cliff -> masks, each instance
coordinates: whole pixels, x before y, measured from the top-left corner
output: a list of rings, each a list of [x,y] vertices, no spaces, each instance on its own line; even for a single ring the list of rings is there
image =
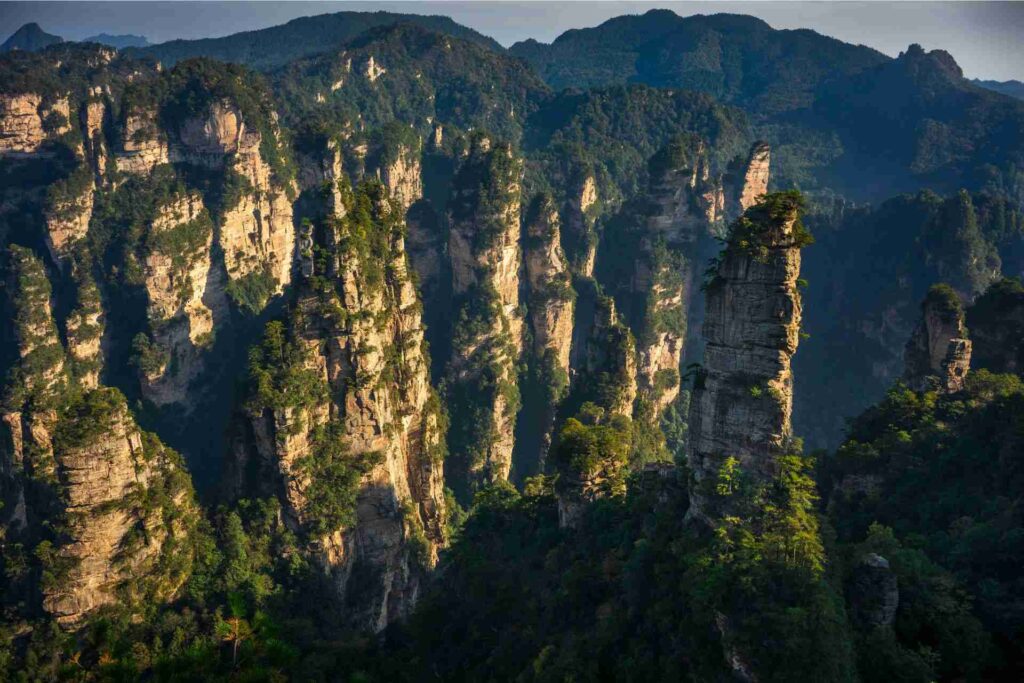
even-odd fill
[[[158,405],[173,403],[187,404],[190,383],[204,370],[200,352],[212,343],[215,332],[215,322],[223,321],[227,314],[228,304],[223,281],[212,267],[211,256],[213,225],[199,195],[190,193],[183,196],[172,196],[167,203],[159,207],[147,230],[144,262],[144,285],[147,297],[147,314],[151,338],[144,335],[136,339],[135,344],[144,395]]]
[[[95,289],[87,281],[79,282],[79,305],[68,324],[69,350],[63,348],[49,306],[51,287],[41,261],[25,248],[11,247],[8,267],[12,277],[9,291],[15,310],[19,358],[5,391],[3,457],[4,536],[31,549],[37,564],[31,568],[39,583],[23,587],[27,605],[33,604],[33,592],[38,590],[42,608],[64,626],[73,628],[97,608],[115,603],[130,608],[146,607],[173,597],[191,572],[192,554],[190,538],[199,518],[190,482],[178,455],[162,445],[154,435],[139,431],[122,395],[115,389],[97,388],[96,357],[100,324]]]
[[[731,226],[729,240],[706,287],[706,316],[702,327],[706,346],[703,366],[696,381],[690,409],[690,465],[693,475],[689,517],[707,521],[725,512],[708,508],[713,496],[707,487],[713,487],[722,467],[731,462],[754,481],[770,481],[776,473],[776,460],[785,453],[791,435],[792,385],[791,360],[800,339],[801,299],[797,286],[800,267],[800,248],[810,240],[800,221],[800,195],[781,193],[764,197]]]
[[[551,195],[538,195],[533,202],[526,220],[525,265],[529,293],[528,300],[529,319],[533,345],[530,363],[539,391],[545,398],[543,407],[537,405],[539,424],[530,426],[539,432],[539,447],[538,462],[542,466],[551,443],[551,437],[557,406],[568,384],[576,298],[568,263],[561,245],[559,213]]]
[[[929,291],[921,307],[922,317],[907,344],[904,355],[905,367],[903,379],[907,386],[916,391],[938,390],[943,393],[959,391],[964,388],[965,379],[970,368],[972,343],[966,336],[965,315],[960,299],[954,290],[946,285],[935,285]]]
[[[345,210],[328,217],[315,230],[320,247],[330,253],[300,285],[298,299],[285,324],[270,323],[263,341],[252,354],[245,436],[236,441],[236,471],[256,473],[248,486],[280,495],[287,523],[307,541],[307,553],[330,576],[347,625],[376,632],[409,614],[417,599],[424,571],[435,564],[437,549],[446,543],[443,465],[444,425],[439,403],[429,383],[429,365],[424,351],[420,304],[409,276],[400,207],[380,184],[368,183],[352,193],[342,180],[338,190]]]
[[[1019,281],[1004,279],[993,284],[967,309],[966,315],[973,351],[971,361],[973,367],[982,368],[998,373],[1024,373],[1024,288]]]
[[[455,177],[449,207],[449,245],[453,290],[457,306],[451,356],[447,371],[449,413],[453,420],[449,442],[459,470],[454,473],[457,493],[466,494],[485,482],[507,480],[512,464],[514,423],[519,407],[517,367],[522,350],[523,319],[520,310],[520,188],[522,164],[506,143],[492,146],[487,137],[475,136]]]

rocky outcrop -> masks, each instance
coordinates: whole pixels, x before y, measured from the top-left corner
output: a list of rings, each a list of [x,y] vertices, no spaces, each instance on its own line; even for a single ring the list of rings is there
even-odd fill
[[[492,145],[486,137],[476,136],[455,178],[449,207],[450,219],[449,245],[453,290],[459,307],[448,371],[450,413],[453,417],[453,434],[449,440],[458,462],[464,493],[485,482],[507,479],[511,468],[515,417],[518,410],[517,366],[522,350],[523,320],[520,311],[520,188],[522,165],[507,144]]]
[[[93,212],[94,198],[92,178],[87,167],[82,166],[72,174],[70,178],[51,187],[49,200],[45,211],[46,227],[45,239],[47,247],[54,262],[61,266],[65,265],[75,245],[86,237]]]
[[[278,139],[264,141],[262,132],[244,122],[239,108],[227,99],[212,103],[206,115],[185,120],[180,132],[182,149],[179,155],[187,159],[217,166],[223,165],[236,178],[235,182],[242,188],[232,205],[225,206],[222,214],[214,217],[219,227],[218,236],[230,282],[242,289],[246,280],[261,279],[270,284],[271,292],[279,292],[290,282],[295,238],[292,201],[289,197],[291,189],[275,176],[270,165],[261,152],[262,145],[280,145]]]
[[[560,222],[557,208],[550,196],[537,197],[526,224],[525,263],[530,294],[529,307],[535,354],[540,357],[550,350],[557,362],[557,367],[568,373],[571,346],[575,296],[572,289],[571,276],[566,258],[561,247]]]
[[[192,402],[186,400],[190,383],[202,370],[201,350],[212,343],[215,332],[215,320],[226,316],[227,303],[224,284],[211,267],[212,223],[199,195],[194,193],[175,198],[172,202],[159,208],[158,214],[151,222],[147,236],[147,253],[144,260],[145,279],[151,340],[137,340],[136,345],[144,395],[158,405],[177,403],[187,406]]]
[[[745,159],[735,162],[727,175],[725,183],[725,196],[727,218],[734,219],[756,204],[758,198],[766,194],[768,189],[771,153],[770,146],[764,142],[755,142]]]
[[[116,603],[127,606],[164,601],[174,596],[190,574],[192,548],[187,539],[200,519],[193,494],[177,454],[163,446],[155,436],[141,432],[129,413],[124,398],[115,389],[97,389],[65,408],[53,442],[64,524],[52,552],[41,557],[51,579],[43,581],[43,607],[61,624],[73,626],[99,607]]]
[[[942,393],[962,390],[970,367],[972,343],[966,336],[963,308],[956,292],[945,284],[931,287],[922,305],[922,317],[915,331],[908,342],[904,353],[905,369],[903,379],[907,386],[916,391],[936,390]]]
[[[157,166],[170,162],[170,153],[166,135],[159,129],[156,111],[151,109],[135,108],[124,113],[120,125],[119,147],[114,155],[116,169],[121,173],[138,174],[148,174]]]
[[[689,517],[707,521],[724,512],[714,508],[713,482],[728,459],[755,481],[769,481],[775,474],[777,457],[783,455],[790,439],[793,380],[790,361],[798,346],[801,319],[801,298],[796,285],[800,269],[800,248],[807,238],[799,219],[800,197],[784,193],[765,197],[731,227],[730,238],[706,289],[706,316],[702,327],[706,345],[703,366],[695,383],[690,412],[690,465],[694,479]]]
[[[36,154],[45,142],[64,134],[70,130],[70,110],[67,98],[48,99],[37,93],[23,93],[19,94],[0,94],[0,156],[24,156]]]
[[[682,362],[691,305],[691,292],[697,291],[698,285],[694,264],[701,263],[701,247],[715,234],[720,215],[721,183],[710,174],[710,161],[705,143],[697,135],[679,136],[651,159],[651,183],[645,198],[643,223],[638,235],[639,247],[631,289],[633,296],[644,300],[644,308],[638,334],[638,386],[641,396],[651,404],[650,416],[655,419],[678,397]]]
[[[77,293],[77,305],[66,320],[67,354],[70,362],[73,376],[80,386],[86,389],[98,388],[103,362],[101,345],[105,318],[99,292],[95,283],[89,275],[82,273],[76,273]]]
[[[423,196],[423,187],[419,145],[414,146],[400,145],[396,149],[382,157],[376,173],[403,212],[408,210],[411,205]]]
[[[588,319],[578,319],[577,323],[583,342],[578,344],[580,354],[573,364],[573,391],[578,397],[577,402],[589,401],[599,406],[609,414],[632,417],[637,391],[636,343],[627,325],[620,322],[616,312],[614,300],[609,297],[597,294]]]
[[[322,233],[335,233],[323,247],[334,244],[339,265],[332,287],[316,291],[303,287],[288,330],[271,325],[254,364],[257,392],[248,402],[248,438],[237,453],[243,461],[256,461],[257,483],[277,482],[288,523],[308,541],[308,553],[331,576],[347,622],[355,628],[378,631],[409,614],[417,598],[424,570],[434,565],[438,548],[446,543],[443,468],[444,438],[440,405],[430,385],[418,299],[409,276],[400,208],[389,200],[383,187],[376,183],[342,195],[346,205],[370,203],[373,214],[369,225],[351,211],[328,219]],[[253,469],[241,462],[239,470]]]
[[[594,228],[597,213],[599,209],[597,187],[593,175],[586,174],[569,195],[563,210],[565,217],[565,228],[567,250],[573,273],[583,277],[592,277],[596,260],[597,238]]]
[[[899,605],[899,592],[897,578],[891,569],[888,559],[874,553],[868,553],[859,559],[852,569],[847,588],[847,596],[852,618],[855,623],[865,629],[893,626]]]

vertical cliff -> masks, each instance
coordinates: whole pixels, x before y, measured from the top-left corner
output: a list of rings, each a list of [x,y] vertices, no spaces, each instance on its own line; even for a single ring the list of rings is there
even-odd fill
[[[213,225],[199,195],[190,193],[183,195],[173,195],[159,207],[146,232],[143,265],[150,334],[137,337],[134,343],[144,396],[158,405],[173,403],[187,404],[189,384],[204,370],[201,351],[212,343],[215,332],[215,320],[222,321],[227,314],[227,300],[223,283],[212,268],[211,253]]]
[[[779,193],[762,198],[731,226],[729,239],[706,286],[706,315],[702,329],[706,344],[704,362],[695,384],[690,413],[690,465],[694,478],[689,516],[706,521],[722,512],[709,509],[710,491],[722,467],[731,462],[755,481],[769,481],[776,473],[776,460],[784,453],[789,441],[792,398],[791,358],[796,351],[800,334],[801,300],[797,285],[800,267],[800,248],[810,241],[800,221],[801,197],[792,193]]]
[[[916,391],[936,390],[943,393],[959,391],[963,388],[971,361],[972,341],[966,338],[965,316],[963,307],[956,292],[947,285],[932,286],[921,306],[922,316],[906,347],[904,355],[905,368],[903,378],[908,387]]]
[[[592,277],[596,260],[597,238],[595,227],[596,215],[600,208],[595,179],[592,174],[584,174],[582,178],[570,192],[563,210],[566,225],[564,242],[573,273],[583,277]]]
[[[512,465],[513,428],[519,407],[517,367],[522,350],[523,319],[520,310],[520,188],[522,164],[507,144],[492,145],[488,137],[473,136],[469,150],[454,179],[449,209],[449,253],[457,311],[453,333],[452,352],[447,371],[447,398],[453,427],[449,439],[458,470],[454,473],[457,489],[464,494],[485,482],[507,479]]]
[[[263,340],[251,356],[246,435],[236,442],[237,468],[252,475],[249,487],[269,489],[281,498],[288,523],[307,540],[309,553],[331,576],[348,625],[377,632],[409,613],[416,600],[424,570],[435,563],[437,548],[445,543],[445,508],[443,488],[444,426],[439,403],[429,383],[429,364],[424,352],[421,307],[409,275],[400,205],[391,201],[380,183],[365,184],[353,193],[343,181],[338,191],[346,210],[327,217],[313,232],[321,248],[330,253],[315,262],[312,276],[300,283],[298,298],[285,323],[271,323]]]
[[[80,283],[80,306],[69,322],[69,351],[62,346],[49,306],[51,287],[42,263],[28,249],[10,247],[8,264],[19,357],[4,394],[3,504],[6,539],[32,551],[31,573],[38,581],[24,586],[25,610],[37,603],[60,623],[72,628],[100,606],[116,604],[133,609],[173,597],[190,574],[192,561],[191,535],[199,519],[189,479],[177,454],[163,446],[155,436],[140,431],[118,390],[96,387],[95,350],[99,324],[94,288]]]

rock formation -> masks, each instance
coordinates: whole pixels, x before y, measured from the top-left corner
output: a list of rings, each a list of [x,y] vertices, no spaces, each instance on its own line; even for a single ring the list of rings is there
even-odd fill
[[[755,142],[746,159],[735,161],[725,181],[725,197],[727,218],[734,219],[756,204],[757,199],[768,192],[769,172],[771,155],[769,144],[762,142]]]
[[[548,399],[543,409],[538,411],[540,439],[539,464],[543,463],[550,445],[559,395],[568,383],[571,347],[573,336],[575,297],[569,266],[561,245],[559,213],[553,199],[548,195],[540,195],[534,200],[526,221],[525,266],[529,290],[528,309],[533,342],[532,360],[535,381],[542,385],[541,390]]]
[[[98,303],[88,282],[80,282],[79,306],[68,322],[69,350],[65,351],[59,339],[49,303],[51,288],[41,261],[27,249],[12,246],[9,258],[12,303],[17,312],[16,327],[20,358],[5,393],[2,450],[4,536],[30,547],[41,565],[42,607],[62,624],[72,628],[98,607],[116,602],[128,608],[171,598],[189,575],[192,559],[188,538],[199,519],[193,493],[179,457],[154,436],[140,432],[120,391],[96,387],[98,330]]]
[[[23,156],[38,153],[45,142],[60,136],[70,130],[70,112],[69,103],[66,97],[46,98],[36,93],[2,93],[0,97],[0,156]]]
[[[945,285],[936,285],[931,288],[922,305],[922,318],[906,346],[904,357],[905,362],[904,381],[912,390],[919,391],[937,390],[942,393],[955,392],[963,389],[965,380],[970,367],[972,343],[966,336],[964,321],[964,311],[958,296],[951,288]]]
[[[212,223],[198,193],[173,198],[170,203],[160,207],[147,232],[144,263],[147,310],[152,340],[139,340],[136,348],[144,395],[158,405],[173,403],[185,404],[190,383],[203,369],[200,351],[211,344],[215,333],[215,319],[223,319],[228,311],[225,287],[211,267]]]
[[[595,266],[597,246],[597,236],[594,230],[596,215],[599,208],[596,182],[593,175],[586,174],[570,194],[563,210],[565,216],[567,244],[573,273],[583,277],[591,277]]]
[[[287,522],[308,541],[308,552],[332,578],[338,599],[345,603],[345,620],[355,628],[377,631],[408,615],[416,601],[423,572],[434,564],[438,547],[446,543],[443,466],[444,438],[440,405],[429,383],[429,366],[424,351],[419,302],[408,271],[400,208],[379,184],[369,184],[353,193],[344,186],[340,193],[348,211],[328,218],[320,234],[334,233],[320,246],[336,245],[337,274],[324,289],[305,282],[287,328],[271,325],[251,371],[255,392],[249,399],[247,437],[238,442],[238,471],[257,470],[256,485],[279,491]],[[345,499],[343,479],[351,482],[352,500]]]
[[[523,320],[520,311],[520,178],[523,166],[506,143],[492,146],[487,137],[475,136],[454,180],[450,206],[450,235],[449,244],[453,289],[460,312],[455,319],[452,355],[448,367],[449,411],[453,418],[453,435],[448,439],[461,469],[455,476],[463,478],[463,493],[485,482],[507,479],[512,465],[513,427],[518,409],[517,366],[522,350]]]
[[[799,218],[800,198],[786,193],[770,195],[751,208],[731,228],[729,241],[706,288],[706,316],[703,323],[703,336],[706,342],[704,363],[695,384],[690,411],[690,465],[694,479],[689,517],[708,521],[721,512],[712,509],[713,496],[709,490],[727,459],[733,459],[740,470],[757,481],[769,481],[774,475],[776,458],[783,454],[789,442],[793,379],[790,364],[798,345],[801,316],[801,298],[796,286],[800,268],[800,247],[807,241]]]

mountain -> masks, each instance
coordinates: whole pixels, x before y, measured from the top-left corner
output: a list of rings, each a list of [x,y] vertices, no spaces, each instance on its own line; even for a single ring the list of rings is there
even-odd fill
[[[144,36],[129,34],[122,34],[114,35],[102,33],[97,35],[84,38],[81,42],[93,42],[121,49],[132,47],[145,47],[151,44]]]
[[[0,52],[5,52],[13,50],[36,51],[64,41],[61,37],[46,33],[38,24],[33,22],[23,25],[0,46]]]
[[[228,62],[246,64],[258,69],[268,69],[282,65],[292,60],[325,52],[350,40],[372,28],[400,23],[411,24],[444,34],[464,39],[496,52],[505,51],[496,41],[457,23],[447,17],[383,12],[341,12],[295,19],[283,25],[259,30],[238,33],[219,38],[191,40],[175,40],[139,49],[134,54],[153,56],[168,66],[191,57],[208,57]]]
[[[972,81],[975,85],[1019,99],[1024,99],[1024,83],[1016,80],[1001,81],[974,79]]]
[[[668,10],[651,10],[643,15],[614,18],[595,28],[567,31],[548,46],[532,41],[514,44],[508,51],[529,61],[553,88],[586,87],[632,82],[708,92],[723,101],[744,104],[762,116],[806,106],[815,86],[834,76],[854,73],[888,60],[884,55],[867,47],[850,45],[808,30],[774,30],[766,23],[751,16],[725,14],[697,15],[683,18]]]

